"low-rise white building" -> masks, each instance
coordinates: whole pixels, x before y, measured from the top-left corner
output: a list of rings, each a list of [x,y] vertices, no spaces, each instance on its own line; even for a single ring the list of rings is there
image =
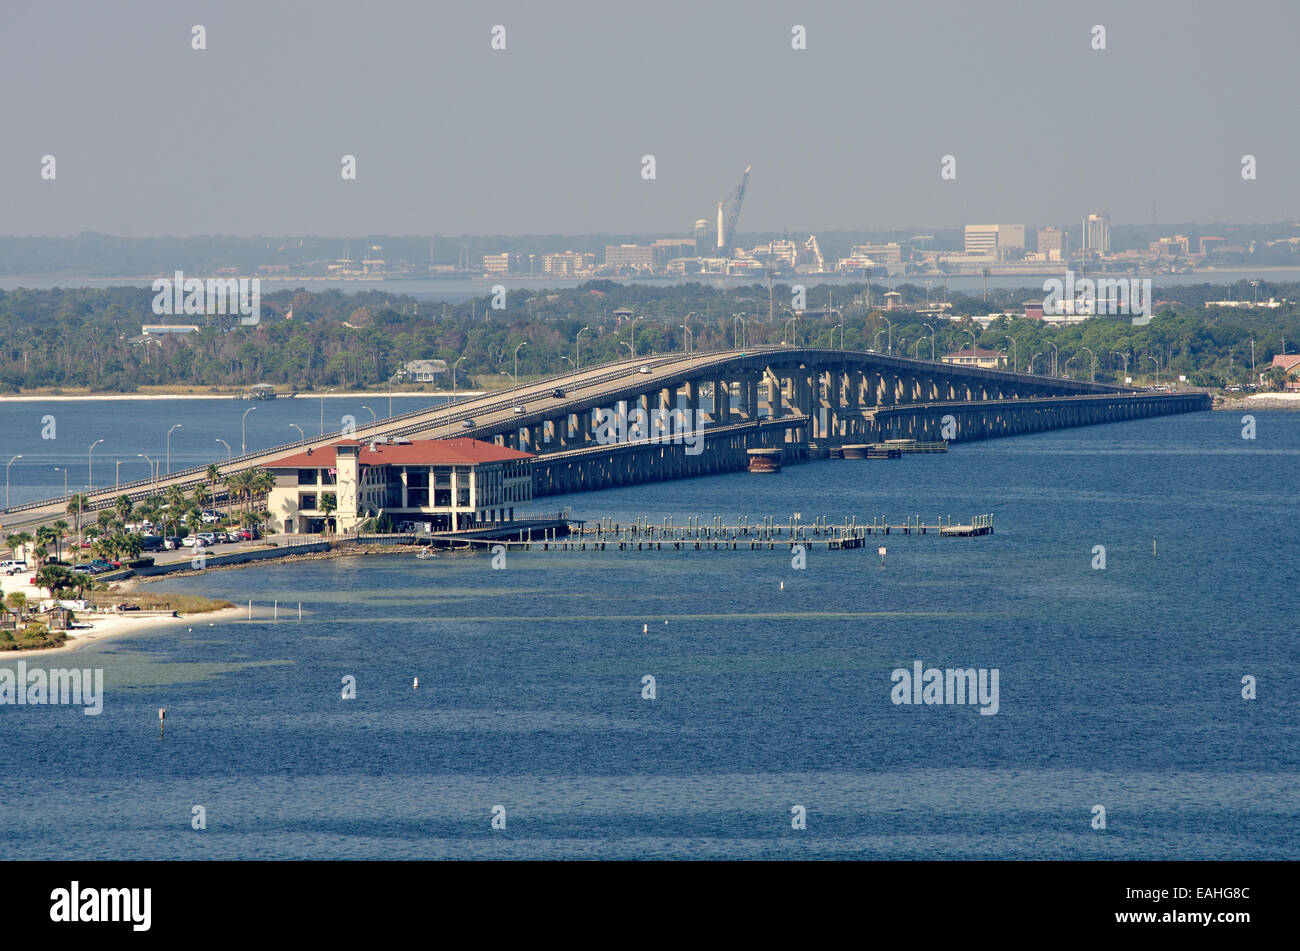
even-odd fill
[[[395,527],[409,523],[421,531],[459,531],[477,526],[514,520],[515,505],[532,500],[531,454],[470,438],[362,443],[356,440],[341,440],[331,445],[286,456],[264,465],[277,480],[267,500],[273,532],[316,533],[331,527],[345,532],[369,517],[388,518]]]

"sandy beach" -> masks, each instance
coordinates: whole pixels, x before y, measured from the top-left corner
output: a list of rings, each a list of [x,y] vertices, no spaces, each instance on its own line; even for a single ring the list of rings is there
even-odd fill
[[[188,627],[201,626],[247,615],[247,608],[233,607],[206,612],[194,612],[175,617],[170,614],[151,614],[138,612],[102,613],[88,611],[74,612],[76,628],[68,632],[68,638],[63,645],[38,649],[0,652],[0,662],[33,656],[72,651],[94,642],[170,626],[184,625]],[[47,594],[29,583],[30,573],[11,576],[0,576],[0,587],[5,595],[18,591],[25,594],[29,603],[36,603],[47,599]],[[131,585],[117,589],[124,595],[130,592]]]
[[[118,614],[102,614],[82,612],[76,614],[76,625],[91,624],[91,628],[79,628],[68,632],[68,640],[61,646],[29,650],[0,652],[0,662],[73,651],[95,642],[170,626],[183,625],[187,627],[195,627],[246,616],[246,609],[235,606],[215,611],[189,614],[176,617],[169,615],[139,615],[134,612]]]

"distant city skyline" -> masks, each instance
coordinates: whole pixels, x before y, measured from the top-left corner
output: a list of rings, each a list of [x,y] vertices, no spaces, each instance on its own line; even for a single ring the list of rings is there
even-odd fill
[[[1300,217],[1300,135],[1287,110],[1300,10],[1281,2],[1246,3],[1231,17],[1190,17],[1182,4],[1099,2],[1085,8],[891,5],[661,2],[642,9],[581,2],[542,6],[505,1],[486,11],[395,1],[369,10],[331,0],[298,7],[236,1],[211,9],[148,0],[130,7],[74,0],[10,10],[0,44],[0,75],[10,91],[0,163],[0,233],[54,237],[92,231],[129,236],[636,233],[693,236],[753,165],[738,233],[960,228],[973,222],[1076,223],[1094,211],[1109,215],[1112,226],[1169,221],[1275,221]],[[191,48],[195,24],[204,26],[205,50]],[[806,29],[806,49],[791,48],[796,25]],[[355,157],[356,180],[342,177],[346,155]],[[491,48],[496,25],[504,26],[504,51]],[[1097,25],[1106,27],[1106,49],[1093,49]],[[54,180],[41,178],[51,155]]]

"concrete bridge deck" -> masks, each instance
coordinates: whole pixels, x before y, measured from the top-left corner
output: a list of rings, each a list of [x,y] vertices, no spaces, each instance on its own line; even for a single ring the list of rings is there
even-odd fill
[[[215,463],[222,475],[261,465],[304,447],[319,447],[345,437],[361,440],[470,436],[538,453],[536,495],[731,470],[747,448],[775,443],[795,450],[809,441],[863,443],[902,436],[940,439],[944,414],[955,417],[958,439],[1005,435],[1045,428],[1209,408],[1203,395],[1143,395],[1132,388],[917,360],[875,352],[782,346],[652,356],[608,363],[357,426]],[[704,428],[705,452],[691,456],[681,444],[638,444],[633,440],[605,446],[598,441],[598,410],[622,420],[637,412],[685,415],[691,426]],[[206,465],[90,493],[90,510],[112,506],[119,493],[138,501],[173,484],[187,491],[206,483]],[[64,516],[65,500],[61,497],[11,507],[3,512],[5,531],[14,531]]]

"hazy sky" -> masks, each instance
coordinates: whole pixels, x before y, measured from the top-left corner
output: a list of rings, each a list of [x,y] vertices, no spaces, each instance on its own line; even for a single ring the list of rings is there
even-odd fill
[[[86,0],[13,3],[0,12],[0,78],[4,91],[0,146],[0,233],[54,235],[91,230],[131,235],[686,232],[754,166],[740,230],[924,229],[986,222],[1075,223],[1088,211],[1108,211],[1115,223],[1269,221],[1300,217],[1300,125],[1296,118],[1300,3],[1280,2],[907,2],[677,2],[408,2],[400,0],[214,2]],[[939,179],[944,154],[956,156],[957,181]],[[1091,49],[1092,25],[1105,25],[1108,50]],[[356,181],[339,176],[344,154],[357,156]],[[191,49],[192,25],[206,26],[207,50]],[[1256,156],[1258,180],[1242,181],[1241,159]],[[791,49],[791,28],[807,27],[807,50]],[[495,24],[506,27],[506,51],[489,47]],[[656,181],[640,177],[645,153],[656,156]],[[56,157],[56,180],[39,177],[45,154]]]

